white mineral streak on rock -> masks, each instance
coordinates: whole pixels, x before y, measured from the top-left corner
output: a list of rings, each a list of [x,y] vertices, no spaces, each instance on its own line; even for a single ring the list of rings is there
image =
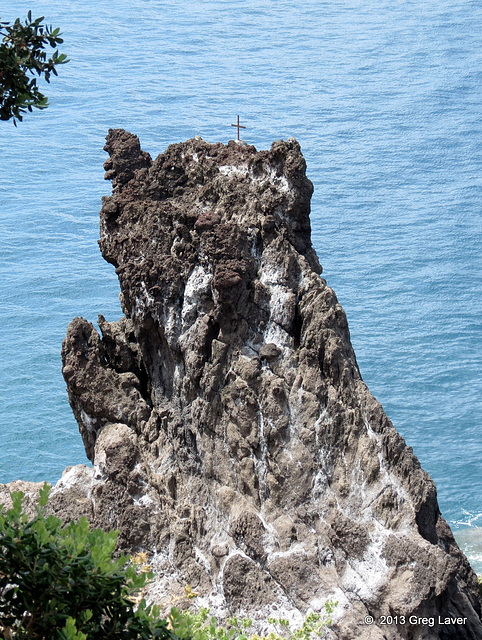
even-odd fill
[[[82,409],[80,413],[80,416],[83,423],[85,427],[88,431],[93,432],[95,431],[95,426],[96,422],[94,418],[90,416]]]
[[[160,324],[164,329],[165,336],[168,344],[171,348],[175,349],[181,326],[181,317],[180,313],[181,309],[180,305],[176,305],[174,309],[170,308],[165,312],[164,312],[159,321]],[[154,314],[154,318],[156,318],[156,314]]]
[[[290,193],[292,190],[289,180],[283,175],[278,173],[275,168],[269,168],[263,175],[254,177],[251,171],[251,179],[255,182],[259,183],[260,189],[264,190],[270,186],[274,187],[278,193],[285,195]]]
[[[177,585],[177,591],[179,596],[183,594],[185,584],[180,574],[173,566],[168,553],[154,551],[149,559],[149,563],[155,576],[154,580],[148,583],[145,592],[145,597],[148,604],[157,604],[166,609],[166,616],[169,612],[171,607],[176,605],[175,596]],[[174,595],[166,597],[166,593],[171,593]]]
[[[141,280],[140,285],[141,295],[135,297],[134,301],[133,310],[133,317],[137,320],[142,321],[147,311],[154,311],[155,306],[154,303],[155,302],[153,296],[149,294],[145,282]]]
[[[209,561],[208,558],[199,547],[195,546],[194,547],[194,556],[197,561],[202,565],[207,572],[211,572],[211,566]]]
[[[66,468],[61,477],[51,491],[51,495],[53,496],[57,493],[66,491],[81,484],[88,486],[90,490],[90,485],[94,476],[94,468],[83,465],[74,465],[76,466]]]
[[[185,285],[183,305],[181,311],[181,315],[183,323],[183,331],[185,331],[187,323],[192,324],[193,320],[196,318],[199,306],[202,306],[202,298],[209,293],[213,276],[211,272],[202,265],[197,265],[191,273]]]
[[[279,284],[280,278],[280,270],[275,264],[266,264],[262,267],[260,281],[268,289],[270,297],[269,304],[270,316],[264,331],[264,344],[273,343],[282,350],[289,346],[291,341],[290,337],[285,328],[290,320],[288,302],[292,301],[293,293],[285,286]]]
[[[257,412],[258,431],[260,447],[260,458],[255,462],[257,469],[256,469],[260,487],[260,498],[261,502],[267,499],[269,492],[266,481],[267,474],[269,469],[268,455],[269,455],[267,443],[265,436],[265,419],[261,410]],[[269,420],[267,420],[267,427],[269,424]]]
[[[389,532],[384,528],[377,525],[370,535],[370,542],[360,560],[354,559],[349,560],[346,570],[343,576],[343,585],[347,591],[354,593],[363,600],[368,601],[376,601],[380,589],[385,585],[390,571],[388,566],[382,555],[382,552]]]
[[[100,483],[104,480],[106,476],[100,464],[95,464],[93,467],[93,483]]]
[[[138,506],[141,506],[148,509],[152,508],[156,506],[156,504],[152,497],[146,494],[145,494],[138,498],[134,498],[134,504]]]
[[[247,166],[222,165],[218,167],[221,174],[229,178],[238,177],[247,177]]]
[[[382,444],[380,436],[372,429],[366,416],[364,416],[364,422],[367,434],[369,438],[375,441],[377,446],[377,454],[379,462],[381,475],[381,487],[391,487],[397,496],[399,503],[399,509],[409,498],[408,493],[396,476],[392,473],[388,471],[386,461],[382,454]],[[368,498],[367,503],[375,496],[371,495]]]

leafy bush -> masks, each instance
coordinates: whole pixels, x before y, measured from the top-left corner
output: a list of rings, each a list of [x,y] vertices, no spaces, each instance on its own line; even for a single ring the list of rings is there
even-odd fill
[[[45,77],[46,82],[50,81],[51,74],[57,75],[57,66],[68,62],[67,56],[55,50],[52,56],[48,58],[45,50],[47,46],[54,48],[63,42],[59,29],[42,24],[43,17],[33,20],[30,11],[24,24],[18,19],[11,25],[6,22],[0,22],[0,120],[8,120],[12,118],[15,125],[17,120],[22,121],[24,112],[31,111],[33,107],[44,110],[48,105],[48,98],[38,90],[36,75]]]
[[[249,632],[252,625],[252,620],[245,618],[240,619],[235,617],[229,618],[226,625],[221,625],[215,617],[209,615],[209,609],[202,608],[197,612],[183,611],[173,608],[169,617],[170,626],[179,640],[316,640],[325,638],[327,629],[332,623],[331,615],[337,603],[330,601],[324,605],[325,610],[324,614],[312,613],[307,615],[301,627],[294,630],[287,619],[268,618],[267,622],[273,627],[273,631],[263,636]]]
[[[144,600],[136,602],[136,595],[144,586],[150,574],[136,569],[125,555],[114,559],[113,554],[116,544],[117,532],[106,533],[98,529],[90,530],[87,519],[82,518],[76,523],[63,524],[58,518],[46,515],[45,508],[48,499],[49,489],[46,484],[41,491],[36,515],[31,521],[23,511],[23,494],[19,492],[12,493],[13,507],[7,511],[0,507],[0,631],[4,638],[39,640],[145,640],[153,638],[174,639],[165,620],[159,620],[158,610],[147,606]]]
[[[307,615],[300,629],[292,630],[289,621],[285,619],[268,618],[268,622],[274,626],[277,631],[268,636],[268,640],[311,640],[315,638],[321,638],[325,637],[325,633],[327,628],[332,625],[332,620],[331,616],[337,604],[337,602],[329,601],[324,604],[325,611],[324,615],[313,612]]]

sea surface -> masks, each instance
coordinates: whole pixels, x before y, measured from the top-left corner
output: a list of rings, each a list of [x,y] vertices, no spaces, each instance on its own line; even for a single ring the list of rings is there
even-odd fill
[[[62,30],[69,61],[46,88],[51,107],[28,115],[17,127],[0,121],[0,483],[18,479],[56,482],[65,466],[87,462],[61,374],[60,347],[68,323],[76,314],[95,322],[101,312],[111,321],[120,318],[119,289],[113,267],[104,262],[97,247],[99,200],[111,190],[103,180],[104,138],[109,128],[123,127],[139,136],[144,149],[155,156],[171,144],[198,135],[211,142],[226,142],[236,134],[231,125],[240,114],[244,140],[262,150],[275,140],[293,136],[300,141],[315,189],[312,205],[313,240],[326,276],[347,313],[353,342],[363,378],[436,483],[442,513],[459,535],[475,568],[482,572],[482,547],[477,545],[477,526],[482,527],[482,251],[482,5],[479,0],[306,0],[299,2],[284,0],[116,0],[0,0],[0,21],[10,21],[31,11]]]

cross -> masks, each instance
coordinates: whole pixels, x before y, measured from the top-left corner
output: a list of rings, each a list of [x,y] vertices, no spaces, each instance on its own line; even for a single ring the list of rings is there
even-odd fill
[[[237,117],[237,124],[231,124],[231,126],[236,127],[237,127],[237,140],[240,140],[240,129],[245,129],[246,127],[242,125],[240,125],[239,120],[239,114]]]

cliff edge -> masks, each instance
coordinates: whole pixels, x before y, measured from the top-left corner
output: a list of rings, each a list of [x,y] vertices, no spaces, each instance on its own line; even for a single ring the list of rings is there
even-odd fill
[[[332,636],[341,639],[481,639],[482,633],[476,577],[439,512],[435,486],[362,381],[351,344],[346,316],[333,291],[320,276],[321,268],[311,244],[309,212],[312,189],[298,142],[293,140],[274,142],[269,152],[233,142],[210,144],[198,138],[172,145],[155,160],[140,149],[138,138],[122,130],[110,130],[107,139],[106,179],[112,180],[113,195],[102,199],[100,249],[119,277],[124,318],[111,324],[99,316],[100,335],[91,323],[78,317],[70,324],[62,349],[63,375],[92,469],[80,466],[68,469],[52,494],[52,509],[65,516],[86,514],[94,525],[120,529],[121,546],[129,550],[144,549],[152,553],[157,580],[152,593],[162,601],[191,584],[203,602],[217,612],[294,618],[309,610],[320,610],[328,599],[338,601]],[[395,616],[400,624],[383,625],[381,616]],[[374,625],[365,624],[365,616],[373,616]]]

